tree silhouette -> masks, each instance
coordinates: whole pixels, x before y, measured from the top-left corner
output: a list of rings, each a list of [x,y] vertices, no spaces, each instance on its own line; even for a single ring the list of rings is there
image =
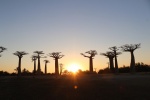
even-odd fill
[[[23,55],[25,55],[29,54],[23,51],[15,51],[17,52],[13,53],[14,55],[18,56],[19,60],[18,66],[17,71],[18,69],[18,74],[20,77],[21,73],[21,57],[22,59]]]
[[[34,62],[34,68],[33,73],[36,74],[36,61],[38,57],[35,55],[34,55],[31,57],[33,62]]]
[[[44,53],[42,52],[44,51],[34,51],[35,54],[37,54],[38,63],[37,74],[41,74],[41,67],[40,62],[40,58],[44,58],[46,57],[42,57]]]
[[[119,69],[118,71],[118,66],[117,55],[120,55],[121,53],[122,52],[117,52],[119,49],[115,46],[108,48],[113,51],[115,56],[115,72],[118,73]]]
[[[135,71],[135,62],[134,51],[139,48],[140,48],[140,45],[142,44],[129,44],[131,45],[127,44],[120,47],[121,48],[123,52],[130,52],[131,54],[131,61],[130,66],[130,70],[133,74]]]
[[[25,67],[22,71],[22,75],[28,76],[26,75],[31,75],[31,74]]]
[[[1,53],[5,50],[8,50],[4,47],[0,46],[0,53]],[[1,55],[0,56],[1,58]]]
[[[111,72],[114,72],[114,66],[113,59],[115,56],[114,52],[105,52],[107,53],[103,53],[99,54],[107,57],[108,59],[109,57],[110,68]]]
[[[59,75],[59,70],[58,59],[62,59],[60,58],[64,57],[64,55],[60,55],[61,52],[51,52],[53,53],[49,53],[49,56],[53,58],[54,58],[55,62],[55,74],[58,75]]]
[[[60,76],[62,74],[63,70],[63,65],[64,64],[60,63]]]
[[[44,60],[45,64],[45,74],[47,74],[47,63],[50,63],[49,60]]]
[[[96,54],[97,56],[97,51],[95,50],[91,50],[86,52],[84,52],[91,55],[89,56],[84,55],[86,54],[81,53],[81,55],[83,55],[85,57],[89,58],[89,71],[92,72],[93,72],[93,58],[94,60],[93,56],[94,58]]]
[[[14,69],[15,73],[19,72],[18,71],[18,67],[17,67]]]

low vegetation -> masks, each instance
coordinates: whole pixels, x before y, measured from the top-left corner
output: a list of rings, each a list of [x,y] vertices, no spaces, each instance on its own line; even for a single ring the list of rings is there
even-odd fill
[[[145,64],[141,62],[142,63],[136,63],[135,66],[135,71],[138,72],[150,72],[150,65]],[[130,69],[131,71],[130,66],[124,66],[119,68],[119,73],[130,73],[131,72]],[[100,70],[99,70],[98,74],[103,74],[112,73],[109,69],[108,67]]]

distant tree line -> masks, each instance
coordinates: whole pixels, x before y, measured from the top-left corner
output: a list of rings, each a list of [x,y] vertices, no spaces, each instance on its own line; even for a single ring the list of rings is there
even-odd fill
[[[120,73],[129,72],[133,73],[138,72],[149,72],[149,65],[148,65],[141,63],[135,63],[134,51],[139,48],[141,44],[127,44],[119,47],[113,46],[108,49],[112,51],[108,51],[105,53],[100,53],[100,55],[107,56],[105,57],[109,58],[109,68],[107,68],[99,70],[98,74],[107,73]],[[24,51],[16,51],[16,52],[12,54],[16,55],[19,59],[18,63],[18,67],[15,69],[16,73],[11,73],[15,75],[17,73],[18,76],[25,75],[36,75],[47,74],[47,63],[51,63],[50,62],[49,60],[44,60],[45,64],[45,69],[44,74],[41,70],[41,66],[40,61],[41,58],[48,58],[44,55],[43,51],[34,51],[32,57],[31,55],[31,59],[34,63],[33,71],[31,72],[25,69],[21,70],[21,60],[23,56],[29,54]],[[130,66],[118,68],[118,64],[117,57],[123,52],[130,52],[131,56],[131,59]],[[65,56],[60,54],[62,52],[51,52],[53,53],[49,53],[48,56],[54,58],[55,62],[55,75],[59,75],[63,73],[62,70],[62,65],[60,65],[60,72],[59,69],[59,65],[58,60]],[[91,50],[84,53],[81,53],[82,56],[89,58],[89,70],[84,72],[85,73],[95,73],[95,71],[93,71],[93,60],[95,56],[96,55],[98,54],[96,50]],[[6,50],[7,50],[6,48],[1,46],[0,49],[0,53],[1,53]],[[8,76],[8,73],[6,72],[1,71],[1,74],[5,75],[6,73]],[[37,68],[36,67],[36,60],[38,61]],[[118,52],[119,48],[122,52]],[[80,70],[79,72],[81,73],[81,72],[83,73],[83,71]],[[114,64],[114,58],[115,60],[115,67]],[[68,73],[67,71],[65,72],[64,70],[64,73]],[[1,54],[0,56],[1,58]]]
[[[14,69],[16,72],[16,73],[9,74],[9,73],[5,71],[4,73],[4,71],[0,71],[0,75],[16,75],[17,72],[17,74],[18,76],[25,75],[33,75],[31,74],[36,75],[41,75],[44,73],[41,71],[41,67],[40,60],[41,58],[45,58],[47,57],[42,54],[44,54],[43,51],[36,51],[32,52],[34,53],[31,57],[31,59],[34,63],[34,68],[32,73],[25,69],[25,67],[22,71],[21,68],[21,61],[23,56],[29,54],[24,51],[17,51],[14,53],[13,54],[19,58],[18,65],[19,66],[15,69]],[[59,75],[59,66],[58,59],[62,59],[60,58],[64,57],[64,55],[60,55],[61,52],[54,52],[50,53],[47,55],[53,58],[54,58],[55,62],[55,74],[58,75]],[[47,74],[47,63],[50,63],[49,60],[44,60],[45,64],[45,73],[43,74]],[[5,50],[7,50],[6,48],[1,46],[0,49],[0,53],[1,53]],[[38,60],[37,70],[36,68],[36,60]],[[62,72],[62,67],[61,70]],[[1,55],[0,56],[1,58]]]

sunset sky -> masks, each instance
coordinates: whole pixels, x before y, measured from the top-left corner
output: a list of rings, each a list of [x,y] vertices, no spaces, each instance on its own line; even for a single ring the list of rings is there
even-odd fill
[[[42,51],[46,54],[54,52],[62,52],[65,56],[58,62],[64,64],[64,69],[68,69],[68,66],[75,63],[79,65],[82,70],[89,70],[89,59],[79,55],[89,50],[96,50],[98,53],[93,60],[94,66],[97,70],[107,67],[108,58],[100,55],[100,53],[104,53],[107,51],[111,51],[107,48],[114,46],[118,47],[127,44],[132,44],[141,43],[141,48],[135,51],[135,58],[136,62],[142,62],[146,64],[150,64],[149,60],[150,58],[150,4],[149,0],[0,0],[0,46],[5,46],[8,50],[3,52],[0,58],[0,70],[11,72],[14,72],[14,70],[18,65],[18,57],[12,54],[17,51],[25,51],[30,54],[24,56],[22,59],[22,69],[25,68],[32,72],[33,68],[33,62],[31,61],[31,57],[36,50]],[[119,67],[126,66],[130,65],[130,53],[126,52],[118,56],[118,61]],[[48,63],[48,72],[54,72],[54,62],[53,58],[47,57],[46,59],[50,60],[50,63]],[[45,57],[41,61],[41,68],[44,72],[44,63]]]

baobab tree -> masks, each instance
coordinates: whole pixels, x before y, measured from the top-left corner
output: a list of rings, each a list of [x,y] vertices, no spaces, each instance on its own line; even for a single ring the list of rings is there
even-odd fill
[[[120,55],[121,53],[122,52],[117,52],[119,49],[115,46],[108,48],[114,52],[115,60],[115,72],[118,73],[119,69],[118,71],[118,66],[117,55]]]
[[[21,57],[22,59],[23,55],[25,55],[29,54],[24,51],[15,51],[17,52],[13,53],[14,55],[18,56],[19,60],[18,66],[17,71],[18,69],[18,74],[20,77],[21,73]]]
[[[114,66],[113,59],[115,56],[114,52],[105,52],[107,53],[103,53],[99,54],[107,57],[108,59],[109,57],[109,61],[110,67],[111,72],[114,72]]]
[[[38,57],[35,55],[34,55],[31,57],[33,62],[34,62],[34,68],[33,73],[36,74],[36,61]]]
[[[0,46],[0,53],[1,53],[5,50],[8,50],[4,47]],[[0,56],[1,58],[1,55]]]
[[[140,48],[140,45],[142,44],[129,44],[131,45],[127,44],[120,47],[121,48],[123,52],[130,52],[131,54],[131,61],[130,66],[130,70],[133,74],[135,71],[135,62],[134,51],[139,48]]]
[[[47,74],[47,63],[50,63],[49,60],[44,60],[45,64],[45,74]]]
[[[84,53],[86,53],[90,55],[91,56],[86,56],[85,54],[81,53],[81,55],[83,55],[85,57],[89,58],[89,71],[92,72],[93,72],[93,58],[94,60],[93,56],[94,58],[96,54],[97,56],[97,51],[95,50],[91,50],[86,52]]]
[[[40,62],[40,58],[45,58],[47,57],[42,57],[44,53],[42,52],[44,51],[34,51],[33,53],[37,54],[36,57],[37,55],[38,63],[37,74],[41,74],[41,67]]]
[[[58,75],[59,75],[59,70],[58,59],[62,59],[60,58],[64,57],[64,55],[60,55],[61,52],[51,52],[53,53],[49,53],[49,56],[53,58],[54,58],[55,62],[55,74]]]

